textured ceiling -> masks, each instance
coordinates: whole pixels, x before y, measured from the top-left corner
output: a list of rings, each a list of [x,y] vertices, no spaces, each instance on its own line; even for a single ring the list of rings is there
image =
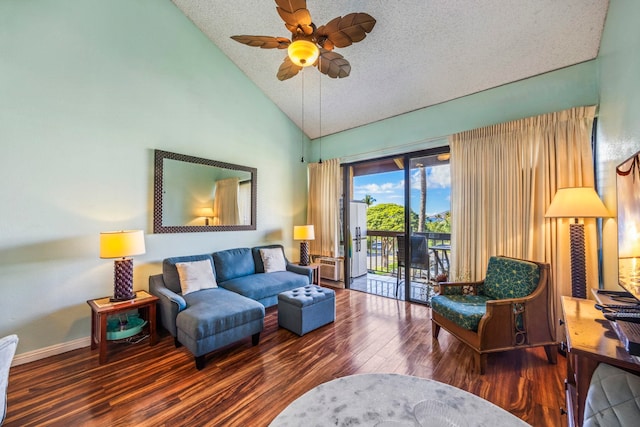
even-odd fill
[[[275,77],[287,50],[255,48],[230,40],[231,35],[263,35],[291,38],[272,0],[172,0],[266,95],[312,139],[359,126],[593,59],[597,56],[608,5],[608,0],[368,0],[353,1],[307,0],[307,6],[315,25],[323,25],[335,17],[354,12],[366,12],[378,20],[373,30],[363,41],[335,51],[343,55],[351,64],[351,75],[341,79],[332,79],[310,67],[291,79],[282,82]]]

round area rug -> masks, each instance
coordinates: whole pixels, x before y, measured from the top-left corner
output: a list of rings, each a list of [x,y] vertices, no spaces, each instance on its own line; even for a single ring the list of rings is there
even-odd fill
[[[444,426],[448,427],[505,426],[528,426],[525,422],[499,407],[471,393],[437,381],[410,376],[394,374],[360,374],[336,379],[320,385],[302,395],[292,403],[271,422],[270,427],[297,426],[314,427],[325,426],[428,427]]]

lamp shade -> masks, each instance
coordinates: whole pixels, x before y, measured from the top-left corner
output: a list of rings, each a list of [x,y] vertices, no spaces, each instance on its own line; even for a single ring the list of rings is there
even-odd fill
[[[545,217],[550,218],[595,218],[610,217],[611,215],[595,191],[592,187],[568,187],[566,188],[559,188],[546,212]]]
[[[296,40],[291,43],[288,48],[288,56],[294,64],[301,67],[305,67],[313,65],[319,56],[319,50],[315,43],[305,40]]]
[[[314,229],[314,225],[304,225],[302,226],[294,226],[294,237],[293,235],[294,240],[314,240],[315,238]]]
[[[145,248],[144,235],[142,230],[127,230],[123,231],[118,231],[100,232],[100,258],[120,258],[137,255],[145,253]]]
[[[213,210],[213,208],[209,207],[202,207],[196,210],[196,215],[200,217],[213,217],[215,216]]]

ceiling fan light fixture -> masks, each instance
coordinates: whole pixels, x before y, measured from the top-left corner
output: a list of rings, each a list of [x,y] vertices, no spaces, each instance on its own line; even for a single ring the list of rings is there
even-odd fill
[[[350,13],[333,19],[325,25],[318,27],[312,22],[310,13],[306,6],[307,0],[275,0],[277,12],[284,21],[286,27],[291,33],[291,40],[284,37],[241,35],[230,36],[234,40],[245,45],[267,49],[281,49],[288,48],[288,53],[278,70],[276,77],[281,81],[289,79],[298,74],[304,67],[317,66],[319,72],[333,78],[343,78],[349,76],[351,67],[348,61],[340,54],[333,51],[334,47],[343,48],[363,40],[374,28],[376,21],[373,17],[365,13]]]
[[[288,55],[291,61],[296,65],[302,67],[312,66],[316,61],[319,55],[319,50],[315,43],[307,40],[294,40],[288,47]]]

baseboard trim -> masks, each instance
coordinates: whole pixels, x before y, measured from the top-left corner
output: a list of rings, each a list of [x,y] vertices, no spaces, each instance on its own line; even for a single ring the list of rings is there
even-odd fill
[[[91,343],[90,337],[85,337],[67,342],[28,352],[16,355],[14,358],[11,366],[16,366],[35,361],[85,347],[89,347]]]

